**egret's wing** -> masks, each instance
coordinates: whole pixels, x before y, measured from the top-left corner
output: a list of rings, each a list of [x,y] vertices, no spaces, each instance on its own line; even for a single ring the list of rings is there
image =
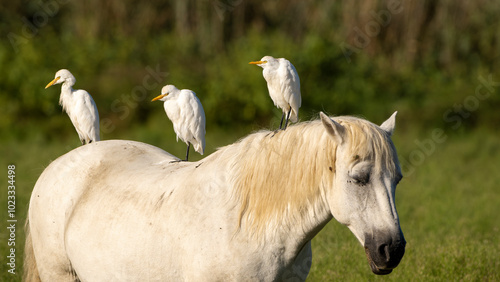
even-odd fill
[[[70,119],[78,135],[80,140],[85,140],[85,136],[83,132],[79,123],[77,106],[78,108],[77,98],[71,93],[63,97],[62,93],[60,103]]]
[[[279,77],[277,77],[277,74],[274,69],[267,68],[263,68],[263,76],[266,81],[269,94],[275,106],[279,107],[282,106],[280,102],[280,100],[281,94],[278,79],[279,81]]]
[[[296,122],[298,118],[298,110],[301,104],[300,80],[297,72],[295,68],[288,60],[284,59],[280,59],[280,66],[278,70],[280,81],[281,92],[285,99],[292,109],[292,113],[290,119],[294,122]]]
[[[100,141],[99,130],[99,116],[97,108],[95,103],[91,96],[87,91],[83,90],[77,90],[72,94],[75,101],[75,107],[72,113],[78,124],[79,130],[83,133],[84,137],[89,139],[93,141]]]
[[[185,116],[186,126],[189,132],[188,133],[194,140],[189,141],[194,145],[196,151],[203,155],[205,144],[205,129],[206,123],[205,114],[201,103],[194,92],[190,90],[181,90],[184,92],[182,96],[183,102],[186,106],[183,115]]]

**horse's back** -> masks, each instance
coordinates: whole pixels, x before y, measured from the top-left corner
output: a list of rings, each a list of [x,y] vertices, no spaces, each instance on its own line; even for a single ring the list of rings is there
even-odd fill
[[[92,143],[77,148],[61,156],[50,164],[41,175],[38,180],[33,191],[32,202],[43,195],[49,196],[58,202],[70,196],[73,200],[77,200],[79,194],[83,193],[85,189],[96,186],[111,175],[115,178],[119,178],[120,176],[127,175],[127,171],[144,169],[169,163],[177,158],[166,152],[156,147],[141,142],[118,140],[112,140]],[[117,170],[115,174],[109,174],[113,170]]]
[[[34,188],[31,198],[29,212],[29,220],[34,250],[41,278],[48,281],[56,279],[63,280],[69,279],[73,272],[73,266],[68,257],[68,242],[69,226],[79,226],[75,221],[79,214],[79,207],[95,207],[96,204],[111,205],[109,197],[100,202],[90,203],[90,200],[100,196],[102,190],[113,195],[120,195],[120,189],[127,177],[132,177],[130,172],[143,170],[146,174],[151,170],[164,168],[170,161],[178,159],[170,154],[156,147],[142,143],[131,141],[111,140],[92,143],[78,148],[60,157],[51,163],[40,176]],[[76,230],[89,226],[84,222]],[[98,232],[98,230],[88,229],[87,232]],[[84,212],[89,213],[89,208]],[[128,190],[124,187],[124,191]]]

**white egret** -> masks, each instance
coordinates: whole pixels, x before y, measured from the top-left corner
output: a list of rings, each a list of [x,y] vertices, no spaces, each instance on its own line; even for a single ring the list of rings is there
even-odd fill
[[[74,90],[72,87],[76,81],[75,77],[66,69],[61,69],[55,74],[55,78],[44,88],[46,89],[55,84],[60,84],[62,83],[59,103],[68,115],[76,130],[83,145],[93,142],[100,141],[99,130],[99,114],[95,103],[91,95],[86,90]]]
[[[263,68],[263,75],[267,83],[269,94],[275,105],[283,111],[283,112],[280,124],[280,129],[282,128],[283,120],[286,114],[286,121],[283,129],[286,129],[289,120],[293,122],[298,122],[298,111],[301,105],[300,81],[296,69],[288,60],[281,58],[276,59],[271,56],[265,56],[259,61],[250,62],[249,64],[254,64]]]
[[[194,147],[195,151],[203,155],[205,147],[205,135],[206,131],[205,127],[206,123],[205,114],[201,103],[193,91],[186,89],[179,90],[173,85],[167,85],[162,88],[161,95],[155,97],[152,101],[160,100],[164,102],[164,108],[168,118],[172,121],[174,130],[178,139],[180,139],[187,144],[186,157],[184,161],[188,161],[189,152],[191,143]]]

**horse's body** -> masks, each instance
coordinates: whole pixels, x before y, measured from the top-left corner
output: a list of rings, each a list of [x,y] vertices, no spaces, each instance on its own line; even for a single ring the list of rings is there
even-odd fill
[[[377,156],[362,148],[354,158],[371,162],[375,191],[361,195],[363,204],[344,202],[356,199],[356,194],[344,195],[344,179],[337,174],[344,173],[343,165],[352,174],[358,162],[345,163],[344,155],[352,155],[353,146],[348,139],[352,119],[364,125],[366,130],[374,130],[383,136],[384,131],[371,123],[351,118],[337,119],[342,125],[324,116],[322,122],[315,121],[294,126],[273,136],[266,131],[253,134],[237,143],[223,148],[199,162],[170,163],[175,157],[155,147],[139,142],[114,140],[93,143],[76,149],[51,163],[37,181],[30,201],[28,241],[32,242],[32,250],[27,243],[27,277],[40,277],[42,281],[213,281],[270,281],[297,278],[305,280],[312,262],[310,241],[333,216],[350,228],[366,249],[372,269],[377,274],[389,273],[399,262],[404,252],[404,241],[394,203],[394,193],[399,171],[396,155],[387,132],[384,140],[390,151],[379,151],[390,156]],[[394,125],[388,120],[385,125],[391,133]],[[364,183],[360,189],[370,189],[370,184]],[[368,170],[365,164],[360,171]]]

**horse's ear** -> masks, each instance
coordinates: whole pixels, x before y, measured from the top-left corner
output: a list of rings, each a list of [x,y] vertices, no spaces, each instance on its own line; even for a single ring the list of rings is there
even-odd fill
[[[387,132],[390,135],[388,136],[392,136],[393,133],[395,128],[396,123],[396,119],[397,111],[395,111],[387,120],[380,125],[380,128]]]
[[[342,144],[342,143],[344,139],[345,132],[345,128],[337,122],[333,120],[325,114],[322,112],[320,112],[320,116],[323,124],[327,131],[332,137],[338,141],[338,144]]]

